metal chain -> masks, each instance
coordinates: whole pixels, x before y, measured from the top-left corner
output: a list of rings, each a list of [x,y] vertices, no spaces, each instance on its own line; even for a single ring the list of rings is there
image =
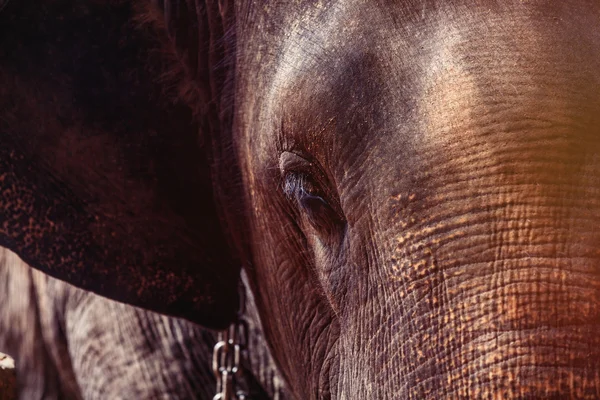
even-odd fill
[[[241,357],[248,344],[248,325],[244,318],[245,310],[245,288],[240,289],[240,307],[236,321],[230,325],[228,329],[218,333],[218,340],[213,349],[212,369],[217,381],[216,388],[216,393],[212,400],[249,400],[248,394],[238,388],[238,379],[241,373]]]

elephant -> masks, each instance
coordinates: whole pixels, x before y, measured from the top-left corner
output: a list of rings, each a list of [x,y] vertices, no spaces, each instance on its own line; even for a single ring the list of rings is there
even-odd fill
[[[433,0],[399,2],[335,0],[282,2],[276,1],[133,1],[141,27],[155,30],[176,96],[193,110],[198,126],[196,197],[195,207],[176,208],[174,197],[161,190],[164,177],[191,178],[196,173],[157,165],[151,182],[134,173],[136,162],[151,165],[156,158],[127,137],[118,142],[113,135],[89,144],[77,131],[63,141],[36,132],[40,120],[25,121],[26,112],[0,118],[3,143],[0,179],[3,185],[0,241],[34,267],[101,295],[220,329],[234,321],[239,267],[246,271],[267,342],[293,396],[304,399],[600,398],[600,249],[600,179],[600,50],[600,3],[590,0],[566,2]],[[14,60],[61,82],[53,65]],[[175,139],[161,138],[161,151],[187,154]],[[106,160],[88,157],[91,150],[129,155]],[[25,6],[9,3],[3,14],[18,14]],[[13,33],[21,26],[15,23],[1,30]]]
[[[0,249],[0,280],[4,289],[0,293],[0,349],[9,352],[17,361],[18,397],[25,400],[42,399],[212,399],[215,393],[216,380],[211,367],[213,347],[217,339],[214,332],[184,320],[169,317],[112,301],[82,290],[30,268],[13,253],[5,249]],[[241,376],[245,391],[254,399],[285,399],[289,397],[262,338],[252,299],[248,297],[246,318],[249,323],[249,358],[245,360]]]
[[[0,350],[16,358],[18,397],[25,400],[40,399],[213,399],[217,384],[212,367],[214,346],[217,341],[216,333],[185,320],[169,317],[119,303],[80,289],[32,269],[10,250],[0,248]],[[60,97],[60,91],[49,90],[49,84],[32,88],[39,98],[52,99],[51,106],[41,103],[28,105],[39,113],[56,114],[65,130],[73,129],[99,136],[112,129],[139,129],[139,137],[154,136],[167,129],[168,135],[196,135],[190,108],[176,104],[165,96],[168,92],[161,81],[145,72],[160,68],[161,59],[152,57],[155,40],[147,31],[134,29],[132,8],[125,4],[105,5],[91,10],[85,6],[72,8],[71,20],[58,25],[72,30],[68,40],[62,39],[56,49],[64,53],[53,53],[53,62],[63,67],[66,60],[78,54],[69,47],[80,42],[85,44],[96,32],[88,28],[94,24],[119,27],[95,39],[96,48],[74,68],[63,71],[66,82],[81,82],[88,77],[82,71],[102,77],[89,92],[84,89],[77,95]],[[289,397],[262,336],[260,324],[251,294],[246,297],[244,318],[248,331],[247,356],[243,358],[238,380],[245,392],[255,399],[285,399]],[[138,100],[144,102],[131,105],[141,109],[136,115],[120,109],[124,102],[100,116],[99,123],[92,118],[98,101],[111,95],[124,96],[124,100]],[[35,78],[35,69],[18,74],[5,67],[2,71],[6,84],[18,86],[15,95],[28,87],[21,82]],[[92,71],[98,60],[108,56],[121,57],[117,71]],[[48,135],[63,133],[49,120],[42,120]],[[150,127],[145,112],[149,112],[162,123]],[[0,100],[7,108],[16,96],[4,96]],[[79,17],[79,25],[69,28],[67,24]],[[16,110],[27,104],[17,102],[11,108]],[[44,22],[33,18],[29,22],[40,26]],[[56,3],[47,10],[57,12]],[[122,57],[136,48],[136,54]],[[3,389],[0,384],[0,398],[4,398]]]

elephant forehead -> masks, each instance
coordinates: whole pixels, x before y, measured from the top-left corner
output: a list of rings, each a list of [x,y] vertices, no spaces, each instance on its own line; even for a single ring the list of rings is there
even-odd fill
[[[419,8],[410,3],[383,8],[362,2],[337,2],[305,8],[287,20],[282,41],[268,54],[253,55],[261,60],[267,95],[257,101],[262,128],[251,134],[262,150],[261,160],[273,158],[273,143],[278,142],[289,148],[303,142],[311,153],[326,150],[331,158],[344,159],[345,154],[352,153],[363,137],[375,147],[383,140],[391,145],[370,154],[367,145],[361,143],[362,157],[371,154],[369,163],[378,163],[384,171],[397,168],[398,163],[390,164],[386,151],[395,152],[393,159],[409,163],[418,149],[455,147],[449,154],[459,160],[465,146],[476,146],[479,154],[490,153],[495,144],[481,136],[494,132],[514,131],[524,117],[545,118],[551,123],[565,123],[556,116],[577,119],[577,106],[567,96],[593,95],[598,59],[597,52],[590,50],[598,40],[598,34],[588,30],[579,30],[569,22],[557,23],[556,16],[565,14],[564,10],[545,9],[538,4],[515,4],[513,8],[492,7],[486,1],[470,8],[468,13],[453,1],[444,6],[427,1]],[[574,19],[594,19],[591,11],[591,17],[575,15]],[[597,101],[590,101],[585,107],[594,107]],[[571,90],[574,82],[582,90]],[[344,176],[348,171],[338,171],[338,176]]]
[[[410,35],[390,34],[386,27],[394,27],[393,21],[379,8],[369,9],[364,2],[333,2],[323,7],[308,7],[288,20],[282,39],[267,53],[250,54],[259,69],[265,95],[258,100],[256,90],[247,89],[253,99],[248,102],[253,112],[243,112],[243,118],[250,123],[251,129],[244,129],[247,144],[253,148],[252,153],[264,161],[272,158],[273,143],[277,143],[277,147],[292,148],[298,145],[319,158],[335,154],[340,157],[359,141],[373,132],[396,127],[402,123],[396,117],[407,112],[407,104],[415,91],[408,88],[414,82],[418,65],[396,56],[401,47],[404,55],[417,48],[404,39]],[[252,87],[260,86],[256,80],[248,80]],[[391,91],[398,87],[407,88],[405,92]]]
[[[536,143],[561,152],[565,143],[583,134],[587,142],[595,143],[594,128],[598,123],[588,118],[600,107],[595,95],[599,84],[596,72],[600,66],[600,53],[593,50],[600,42],[598,32],[578,26],[591,26],[598,13],[597,7],[580,7],[579,13],[535,2],[514,4],[503,8],[485,1],[467,9],[455,1],[443,5],[425,1],[420,8],[411,3],[386,7],[353,1],[324,3],[308,6],[287,19],[281,41],[269,52],[252,55],[261,59],[260,75],[267,95],[254,102],[260,115],[258,124],[251,122],[244,153],[249,155],[250,174],[257,165],[274,166],[278,149],[298,146],[311,153],[332,170],[344,203],[358,187],[362,197],[370,191],[383,202],[386,196],[410,195],[412,187],[420,186],[431,197],[446,182],[442,179],[426,185],[427,176],[449,168],[466,181],[471,181],[484,168],[472,169],[473,162],[483,162],[485,167],[503,163],[518,153],[503,151],[508,147],[517,152],[525,142]],[[536,146],[528,146],[519,153],[520,161],[531,164],[532,155],[540,154]],[[356,172],[357,167],[378,171],[377,176]],[[587,119],[587,127],[576,126]],[[555,138],[570,138],[560,143]]]
[[[356,8],[348,2],[324,8],[320,7],[307,9],[286,27],[285,38],[275,67],[276,69],[268,99],[272,101],[277,101],[290,90],[298,86],[298,80],[302,82],[310,78],[314,84],[327,77],[330,72],[329,67],[338,60],[341,48],[345,47],[344,39],[361,34],[361,26],[356,15]],[[315,29],[318,25],[319,29]]]
[[[566,124],[569,117],[576,119],[597,109],[598,103],[595,99],[599,83],[597,71],[600,61],[596,49],[600,43],[600,36],[593,30],[581,29],[570,22],[557,23],[559,12],[527,8],[490,13],[483,24],[472,17],[462,18],[437,27],[429,41],[430,47],[423,50],[428,54],[423,60],[428,64],[423,69],[418,100],[421,130],[425,141],[454,142],[458,133],[463,137],[474,132],[485,133],[519,129],[529,117],[555,124]],[[586,19],[583,15],[574,19]]]

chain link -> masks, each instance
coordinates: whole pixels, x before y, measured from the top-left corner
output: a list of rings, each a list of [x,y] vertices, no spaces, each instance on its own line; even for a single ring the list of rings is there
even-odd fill
[[[245,294],[243,286],[240,292],[240,308],[237,319],[226,331],[219,332],[217,342],[213,348],[212,369],[217,381],[216,388],[216,393],[212,400],[249,400],[248,394],[238,388],[238,381],[241,371],[241,360],[242,352],[247,348],[248,342],[248,325],[243,316],[245,312]]]

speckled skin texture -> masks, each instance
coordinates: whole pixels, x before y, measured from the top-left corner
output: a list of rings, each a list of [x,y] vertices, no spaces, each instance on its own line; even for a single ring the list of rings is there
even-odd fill
[[[200,144],[199,128],[187,106],[173,104],[178,94],[165,82],[169,60],[163,57],[161,41],[155,33],[138,25],[129,2],[21,1],[9,3],[0,15],[0,234],[0,244],[15,251],[30,264],[52,275],[115,299],[184,317],[215,327],[225,327],[233,317],[237,303],[237,281],[239,262],[233,260],[222,232],[213,200],[213,192],[206,151]]]
[[[54,263],[45,266],[56,274],[104,293],[114,282],[104,286],[86,272],[61,265],[79,257],[91,257],[84,267],[93,269],[102,259],[89,247],[86,223],[100,217],[81,218],[93,207],[104,206],[126,231],[159,241],[160,249],[137,247],[135,235],[122,243],[112,242],[111,252],[143,251],[133,258],[143,281],[129,281],[126,275],[116,286],[124,291],[112,295],[210,324],[216,322],[191,303],[175,262],[184,262],[189,247],[214,244],[215,248],[197,248],[190,254],[204,263],[197,264],[236,283],[237,276],[228,277],[225,264],[216,269],[213,262],[227,260],[228,252],[203,260],[227,245],[214,226],[215,210],[200,208],[213,200],[205,156],[197,141],[197,127],[189,107],[181,104],[168,67],[170,63],[156,34],[141,22],[129,2],[89,4],[75,1],[48,3],[41,10],[33,1],[7,10],[6,40],[1,40],[0,50],[6,57],[0,63],[3,87],[0,91],[2,137],[6,146],[0,164],[4,169],[0,186],[3,224],[0,236],[9,234],[8,243],[16,243],[24,254],[39,258],[40,252]],[[12,252],[0,246],[0,350],[16,358],[17,382],[13,370],[0,375],[0,398],[47,399],[213,399],[217,382],[211,367],[216,332],[190,322],[118,303],[78,288],[34,270]],[[284,399],[289,397],[266,346],[250,295],[246,304],[250,354],[242,360],[241,387],[255,399]],[[143,255],[158,256],[162,250],[179,251],[175,260],[162,259],[175,269],[162,271],[168,278],[183,302],[168,304],[160,287],[150,287],[158,292],[146,294]],[[207,243],[200,240],[181,244],[175,228],[168,228],[174,221],[184,225],[184,216],[190,227],[209,229]],[[92,204],[76,203],[71,193],[58,198],[46,195],[68,189],[66,182],[91,199]],[[43,211],[51,203],[48,230],[42,228],[31,213]],[[227,303],[211,310],[221,322],[228,319]],[[39,26],[23,39],[17,27],[27,23]],[[71,224],[77,235],[65,236],[55,223]],[[160,210],[160,232],[144,231],[157,222],[149,219]],[[124,270],[108,265],[102,267],[112,277]],[[196,285],[192,295],[202,300],[202,285]],[[167,203],[159,210],[151,210],[152,202]],[[36,163],[50,163],[29,171],[25,159],[36,168]],[[45,33],[54,33],[53,39],[40,42]],[[139,199],[137,189],[144,189],[145,198]],[[50,64],[33,64],[40,57]],[[167,206],[182,214],[175,218]],[[40,155],[40,159],[29,159],[24,155]],[[216,284],[209,273],[208,284]],[[10,151],[10,145],[24,145]],[[12,396],[16,385],[19,396]],[[59,257],[64,250],[69,258]]]
[[[15,370],[12,368],[5,368],[7,369],[0,368],[0,400],[13,400],[17,398],[16,389],[16,379]]]
[[[171,41],[166,51],[179,61],[180,95],[200,117],[217,204],[228,242],[236,245],[249,277],[270,346],[294,394],[301,399],[594,398],[600,397],[600,224],[600,30],[600,4],[591,0],[557,2],[543,0],[498,2],[490,0],[358,1],[155,1],[155,12],[145,8],[141,15]]]

